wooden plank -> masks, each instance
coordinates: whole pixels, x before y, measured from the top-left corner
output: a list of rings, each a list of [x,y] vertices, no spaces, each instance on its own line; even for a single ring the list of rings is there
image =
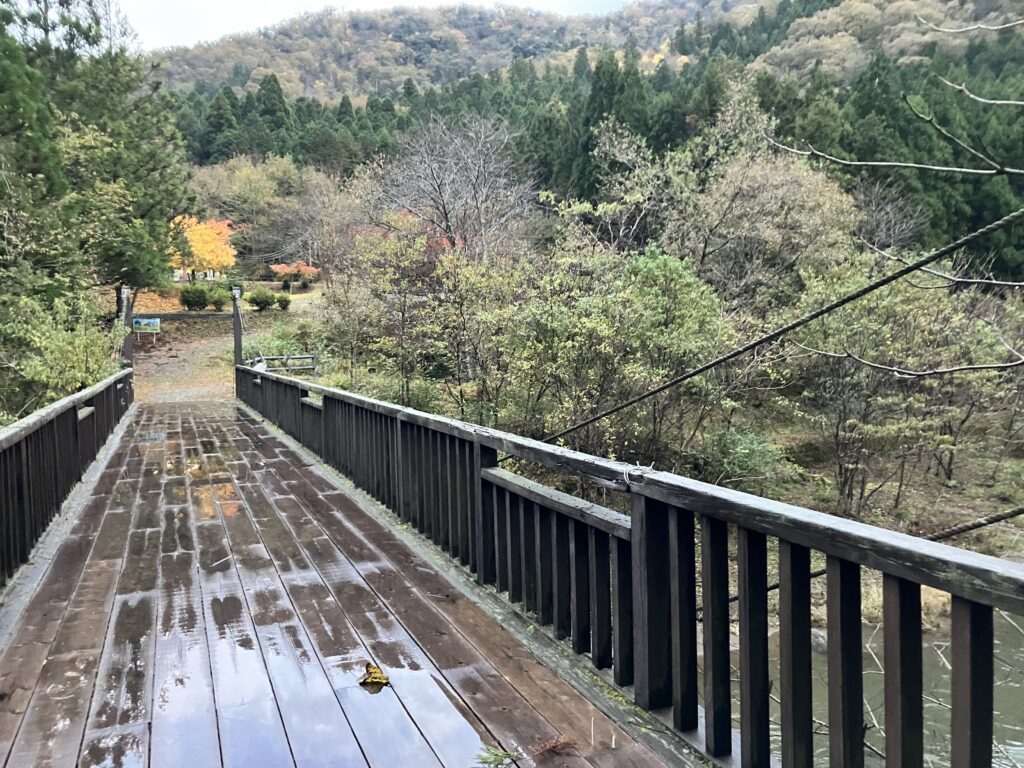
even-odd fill
[[[588,527],[589,567],[589,583],[592,638],[591,657],[595,668],[604,669],[612,666],[612,607],[610,536],[594,527]]]
[[[575,654],[589,653],[591,646],[590,558],[588,526],[578,521],[570,521],[570,533],[571,607],[571,645]]]
[[[698,724],[697,626],[696,599],[696,555],[694,514],[686,510],[672,508],[669,513],[668,526],[671,637],[673,726],[680,731],[695,730]]]
[[[631,543],[621,539],[613,539],[611,547],[612,568],[612,628],[613,678],[616,684],[623,686],[632,685],[634,678],[632,588],[632,560]]]
[[[731,715],[729,613],[728,524],[716,518],[701,516],[702,542],[701,562],[702,574],[704,674],[705,746],[708,753],[716,757],[730,754],[732,750]]]
[[[529,554],[533,555],[534,574],[533,578],[534,606],[538,623],[544,625],[553,624],[554,618],[556,553],[555,549],[554,528],[556,515],[541,505],[532,503],[533,511],[532,519],[534,536],[532,550]]]
[[[505,592],[509,591],[508,542],[508,526],[507,499],[508,493],[504,490],[487,482],[485,492],[490,500],[490,510],[493,517],[495,537],[494,546],[494,553],[496,570],[495,575],[495,587],[498,592]]]
[[[669,507],[635,493],[632,498],[632,581],[634,661],[634,702],[641,708],[651,710],[672,705],[671,613],[669,597]]]
[[[812,768],[814,759],[812,691],[811,607],[810,592],[810,553],[808,548],[780,540],[780,680],[782,759],[786,768]]]
[[[860,768],[864,765],[863,664],[860,569],[857,564],[831,556],[827,560],[828,625],[829,739],[830,760],[832,764]]]
[[[538,526],[538,521],[542,513],[534,503],[521,499],[520,504],[521,546],[521,569],[523,580],[523,602],[526,610],[537,612],[537,619],[540,624],[550,623],[550,597],[545,597],[542,601],[545,610],[538,610],[538,575],[546,585],[550,585],[550,559],[539,555],[550,551],[550,522],[546,517]],[[549,586],[545,586],[543,595],[549,595]]]
[[[544,510],[550,514],[551,522],[551,604],[553,632],[556,639],[564,639],[569,636],[571,629],[571,595],[570,530],[571,518]],[[543,550],[541,550],[540,559],[544,558]],[[543,595],[538,594],[538,603]],[[540,579],[537,585],[540,591]],[[538,522],[538,530],[542,526]]]
[[[992,764],[993,728],[993,613],[991,607],[953,596],[952,608],[952,677],[951,681],[952,703],[951,763],[959,768],[989,768]]]
[[[524,591],[524,569],[522,559],[522,552],[524,537],[521,519],[521,506],[522,502],[518,496],[510,492],[504,493],[506,505],[506,525],[507,533],[506,537],[507,549],[506,558],[508,570],[508,590],[510,603],[522,603]]]
[[[886,764],[895,768],[922,768],[924,761],[923,731],[921,594],[919,585],[891,576],[883,575],[883,598],[885,721]]]
[[[769,722],[769,704],[770,678],[768,662],[767,552],[765,534],[740,528],[738,532],[738,550],[740,597],[740,714],[741,764],[746,768],[768,768],[771,764],[771,752]]]

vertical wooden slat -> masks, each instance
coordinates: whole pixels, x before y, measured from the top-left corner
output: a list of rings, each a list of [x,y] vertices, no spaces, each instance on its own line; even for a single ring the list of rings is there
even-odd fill
[[[610,667],[612,663],[611,582],[610,535],[590,526],[588,532],[589,560],[589,585],[591,605],[591,658],[596,669],[603,669]]]
[[[534,530],[536,537],[536,542],[534,553],[537,560],[536,596],[537,608],[537,622],[546,625],[551,624],[551,557],[552,553],[551,538],[551,512],[539,504],[535,504],[534,508],[536,515],[534,521]]]
[[[854,768],[861,768],[864,764],[864,748],[863,681],[860,567],[856,564],[829,555],[827,562],[828,625],[829,747],[831,764]]]
[[[785,768],[812,768],[814,755],[813,734],[810,575],[810,551],[805,547],[780,540],[780,688],[782,744],[782,763]]]
[[[951,764],[959,768],[989,768],[992,764],[993,730],[993,608],[954,595],[952,602],[952,682],[952,705]]]
[[[574,652],[578,654],[589,652],[591,647],[590,582],[590,571],[589,526],[579,521],[570,521],[571,602],[571,644]]]
[[[473,451],[472,478],[473,512],[475,519],[475,541],[477,582],[481,584],[494,584],[496,579],[495,527],[495,512],[492,495],[489,491],[489,484],[484,483],[481,474],[482,469],[497,467],[497,453],[495,449],[473,442]]]
[[[770,765],[769,693],[770,683],[768,662],[767,564],[766,538],[764,534],[740,527],[738,531],[740,654],[741,765],[745,768],[765,768]]]
[[[570,519],[556,512],[550,515],[552,522],[552,574],[551,583],[553,627],[555,637],[560,640],[568,637],[571,630],[571,610]]]
[[[892,768],[921,768],[924,762],[923,751],[922,656],[921,599],[920,585],[886,574],[883,578],[885,722],[886,765]]]
[[[671,610],[669,596],[669,560],[668,529],[669,508],[664,503],[633,493],[632,498],[632,561],[634,668],[634,700],[637,705],[648,710],[669,706],[672,702],[671,633]]]
[[[615,538],[612,542],[611,551],[612,567],[611,571],[612,583],[612,632],[613,678],[616,684],[622,686],[632,685],[634,680],[634,663],[632,583],[632,554],[631,541]]]
[[[508,529],[507,544],[508,549],[507,558],[509,573],[508,579],[509,599],[511,603],[523,602],[523,581],[522,554],[523,536],[520,507],[522,502],[518,496],[510,492],[506,495],[507,531]]]
[[[698,728],[697,630],[696,601],[696,556],[694,534],[694,514],[686,510],[671,508],[669,518],[670,599],[671,603],[673,695],[673,724],[678,730],[689,731]]]
[[[550,524],[543,526],[546,532],[542,537],[538,523],[541,513],[535,504],[525,499],[520,499],[520,519],[522,535],[521,570],[523,577],[523,602],[527,610],[536,611],[539,623],[544,624],[550,623],[550,608],[546,615],[538,610],[537,596],[538,592],[538,575],[546,574],[548,589],[550,584]],[[545,552],[548,556],[541,558],[539,552]],[[550,606],[550,600],[547,598],[545,605]]]
[[[705,747],[709,754],[716,757],[731,754],[731,711],[729,617],[728,530],[726,522],[702,515],[702,574],[705,730]]]
[[[491,513],[494,521],[495,537],[496,578],[495,583],[498,592],[506,592],[509,588],[508,553],[508,529],[507,498],[509,494],[503,489],[496,485],[492,485],[489,492],[492,499],[491,506]]]

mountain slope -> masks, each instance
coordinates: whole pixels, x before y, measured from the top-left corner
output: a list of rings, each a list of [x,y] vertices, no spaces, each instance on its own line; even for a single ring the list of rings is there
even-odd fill
[[[163,62],[165,80],[174,88],[228,83],[240,87],[255,86],[264,74],[276,72],[288,97],[307,96],[336,101],[343,93],[396,92],[407,77],[422,85],[440,83],[510,65],[515,58],[545,58],[583,45],[622,48],[631,33],[642,52],[668,52],[671,39],[681,23],[701,12],[714,15],[724,9],[753,4],[756,0],[645,0],[604,16],[567,16],[509,7],[487,8],[466,6],[434,8],[396,8],[379,11],[342,13],[328,10],[301,16],[274,27],[195,46],[174,48],[158,52],[155,57]]]

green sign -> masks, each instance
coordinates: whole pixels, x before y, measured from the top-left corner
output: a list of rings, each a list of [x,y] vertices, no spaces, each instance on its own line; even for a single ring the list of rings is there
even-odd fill
[[[132,319],[132,330],[136,333],[160,333],[160,318],[141,318],[137,317]]]

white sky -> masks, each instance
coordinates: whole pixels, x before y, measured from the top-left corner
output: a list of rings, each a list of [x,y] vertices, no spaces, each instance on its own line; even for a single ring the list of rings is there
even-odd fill
[[[214,40],[232,33],[250,31],[282,21],[305,12],[331,7],[341,10],[360,10],[386,8],[397,5],[412,6],[456,5],[460,0],[407,0],[403,3],[392,0],[357,0],[345,3],[332,3],[326,0],[212,0],[120,0],[120,6],[137,32],[142,48],[151,49]],[[507,0],[503,4],[530,7],[564,14],[587,13],[601,13],[627,4],[627,0]],[[487,0],[479,0],[478,5],[494,5]]]

